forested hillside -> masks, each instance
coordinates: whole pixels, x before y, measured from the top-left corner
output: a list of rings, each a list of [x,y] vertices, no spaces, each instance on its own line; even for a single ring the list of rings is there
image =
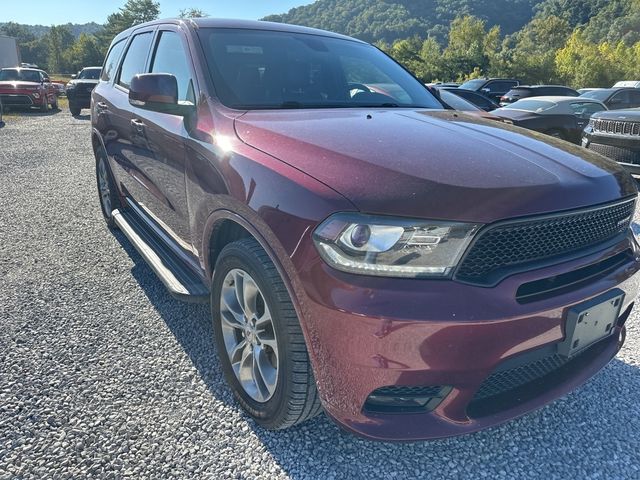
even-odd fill
[[[424,37],[433,36],[441,40],[445,39],[450,24],[457,16],[468,14],[484,20],[489,26],[498,25],[504,34],[513,33],[530,21],[534,14],[534,8],[541,0],[318,0],[312,4],[292,9],[287,14],[267,16],[264,20],[304,25],[339,32],[371,42],[382,41],[388,42],[417,35]]]
[[[481,76],[501,76],[516,77],[527,83],[565,83],[576,87],[593,86],[609,86],[616,80],[623,78],[640,78],[640,0],[318,0],[312,4],[292,9],[287,14],[267,16],[267,20],[299,24],[335,31],[376,43],[425,81],[442,80],[461,80]]]

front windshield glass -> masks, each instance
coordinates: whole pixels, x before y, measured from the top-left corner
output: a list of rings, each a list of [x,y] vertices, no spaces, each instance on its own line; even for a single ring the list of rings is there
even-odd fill
[[[458,87],[458,88],[470,90],[474,90],[475,91],[482,87],[486,82],[486,80],[484,79],[474,79],[476,80],[471,80],[464,83]]]
[[[612,91],[608,90],[592,90],[594,91],[589,91],[582,94],[581,97],[590,98],[595,99],[600,101],[604,101],[608,98]]]
[[[92,68],[94,69],[85,69],[81,71],[78,77],[80,79],[88,79],[95,80],[99,79],[101,73],[101,69],[97,68]]]
[[[442,105],[437,100],[423,85],[392,60],[374,47],[358,42],[316,35],[274,31],[238,29],[216,29],[204,28],[198,32],[205,50],[215,89],[220,101],[231,108],[245,109],[395,107],[429,108],[441,109]]]
[[[541,100],[520,100],[511,104],[507,105],[502,108],[507,109],[520,110],[534,112],[541,112],[552,108],[557,105],[553,102]]]
[[[18,81],[35,82],[39,83],[41,80],[39,72],[31,70],[9,69],[4,69],[0,71],[0,81]]]

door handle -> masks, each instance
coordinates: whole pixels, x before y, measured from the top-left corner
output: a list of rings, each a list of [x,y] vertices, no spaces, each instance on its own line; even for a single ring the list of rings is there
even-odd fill
[[[134,129],[135,130],[139,133],[143,132],[145,128],[145,125],[141,120],[137,119],[132,119],[130,123]]]
[[[108,107],[108,105],[106,103],[102,102],[98,102],[96,105],[96,109],[99,111],[103,111],[107,109]]]

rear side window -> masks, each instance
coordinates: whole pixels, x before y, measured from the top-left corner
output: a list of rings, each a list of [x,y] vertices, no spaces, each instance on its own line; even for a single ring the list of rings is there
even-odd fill
[[[585,119],[589,119],[594,113],[605,110],[605,108],[598,104],[590,102],[575,102],[570,105],[575,115],[581,118]]]
[[[491,107],[493,104],[491,101],[482,95],[469,91],[465,91],[461,88],[460,92],[455,92],[460,96],[483,108],[487,107]]]
[[[153,35],[151,31],[135,35],[125,55],[120,72],[118,84],[127,89],[130,87],[130,83],[133,76],[144,72],[146,64],[146,60],[149,52]]]
[[[508,91],[515,86],[516,86],[516,82],[502,81],[496,81],[494,82],[490,82],[487,86],[490,92],[495,93],[504,92]]]
[[[114,75],[117,68],[118,61],[125,45],[125,40],[121,40],[113,45],[110,50],[106,58],[102,72],[101,80],[105,81],[109,81]]]
[[[195,97],[191,71],[186,53],[179,35],[175,32],[171,31],[163,31],[158,42],[151,70],[151,73],[167,73],[175,76],[178,84],[178,101],[187,101],[195,104]]]

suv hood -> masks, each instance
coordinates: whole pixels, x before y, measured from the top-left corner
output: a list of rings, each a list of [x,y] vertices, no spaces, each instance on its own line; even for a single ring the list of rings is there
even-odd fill
[[[359,210],[370,213],[487,223],[506,218],[583,207],[611,201],[637,193],[633,179],[616,163],[585,149],[550,137],[453,111],[393,109],[379,111],[362,109],[332,110],[251,111],[235,119],[236,133],[242,141],[285,162],[329,186],[350,200]]]
[[[596,118],[608,120],[627,121],[631,121],[640,122],[640,108],[636,108],[632,109],[627,109],[606,111],[598,112],[592,116]]]

